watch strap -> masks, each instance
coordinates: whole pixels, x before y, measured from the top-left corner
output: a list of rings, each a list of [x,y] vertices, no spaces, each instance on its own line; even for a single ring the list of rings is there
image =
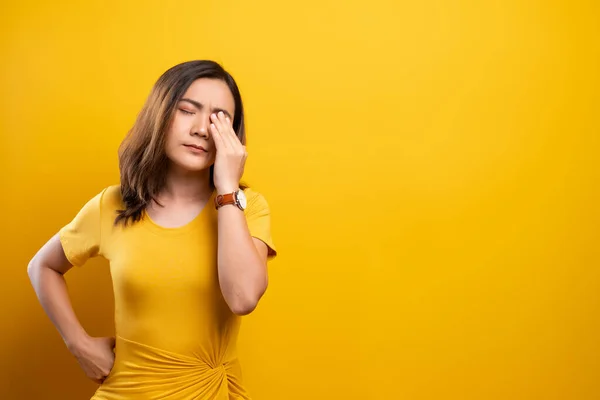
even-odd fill
[[[236,192],[231,193],[223,194],[215,196],[215,205],[216,209],[218,209],[223,206],[226,205],[232,204],[236,205],[237,203],[235,196]]]

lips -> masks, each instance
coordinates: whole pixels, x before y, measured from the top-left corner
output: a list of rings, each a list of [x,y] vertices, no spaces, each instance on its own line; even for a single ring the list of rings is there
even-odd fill
[[[198,151],[207,152],[207,150],[203,147],[199,145],[190,144],[186,144],[185,147]]]

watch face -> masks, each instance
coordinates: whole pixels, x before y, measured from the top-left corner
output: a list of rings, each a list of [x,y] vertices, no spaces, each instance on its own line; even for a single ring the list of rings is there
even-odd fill
[[[237,192],[237,199],[239,206],[243,209],[245,209],[247,204],[245,193],[241,190]]]

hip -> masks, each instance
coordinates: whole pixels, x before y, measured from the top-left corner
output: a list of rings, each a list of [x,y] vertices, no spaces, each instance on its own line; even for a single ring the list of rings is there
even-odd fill
[[[177,400],[203,399],[226,400],[239,399],[250,400],[243,386],[240,362],[235,355],[226,357],[210,349],[195,356],[184,355],[133,341],[117,336],[115,351],[115,363],[109,375],[93,396],[92,400],[166,399]]]

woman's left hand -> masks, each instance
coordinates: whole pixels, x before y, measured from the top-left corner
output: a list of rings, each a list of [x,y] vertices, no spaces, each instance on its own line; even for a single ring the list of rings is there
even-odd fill
[[[238,138],[233,129],[231,120],[222,111],[217,114],[211,114],[211,121],[210,130],[214,141],[216,150],[216,155],[214,169],[214,183],[218,193],[219,194],[231,193],[239,189],[239,183],[243,174],[247,153],[245,147]]]

